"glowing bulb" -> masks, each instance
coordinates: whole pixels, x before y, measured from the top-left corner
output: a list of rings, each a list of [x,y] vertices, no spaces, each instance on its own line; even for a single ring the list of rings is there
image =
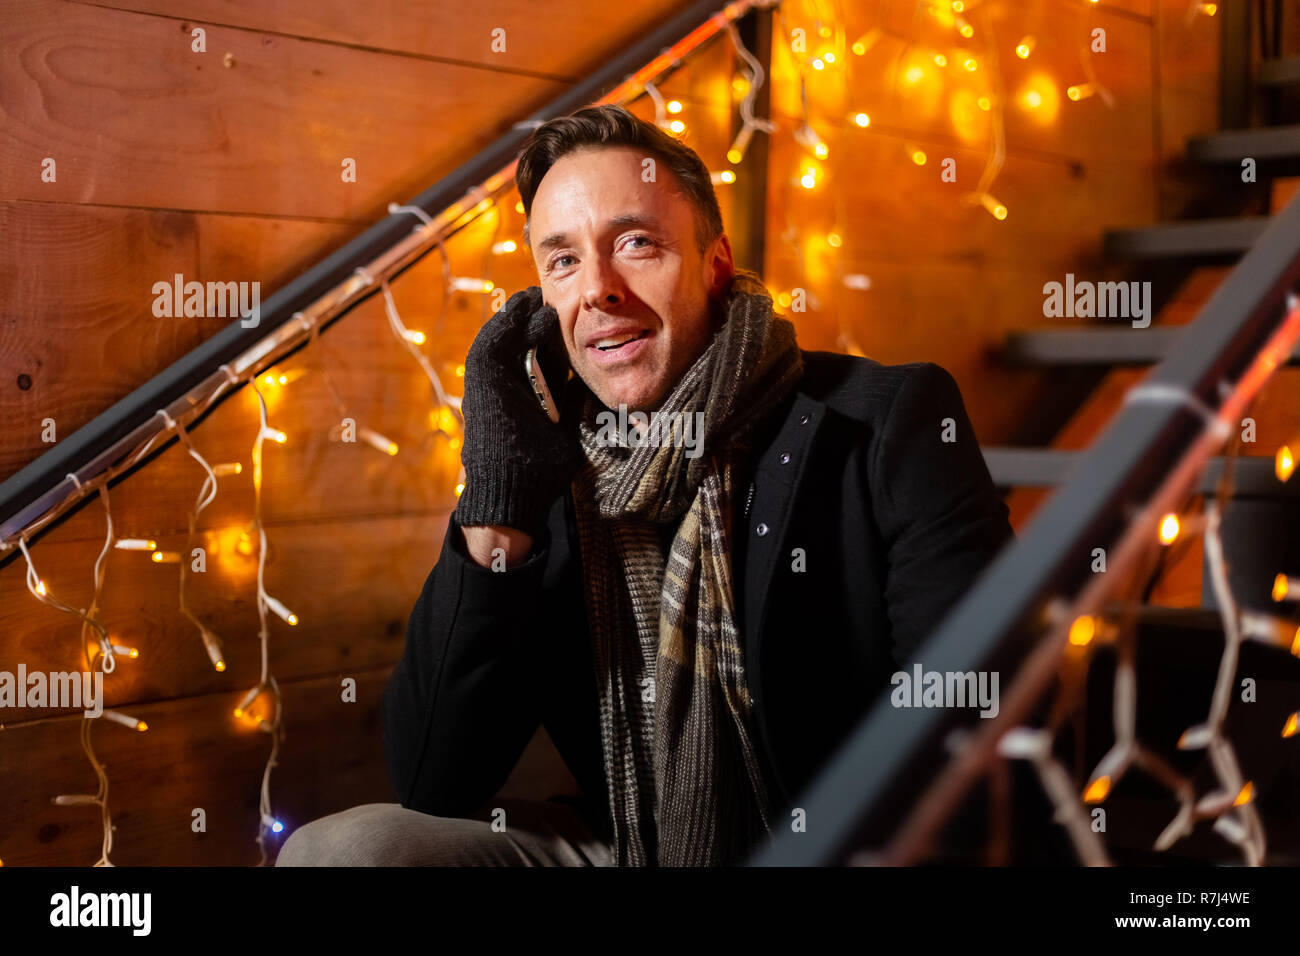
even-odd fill
[[[1089,615],[1085,615],[1077,618],[1070,627],[1068,638],[1070,643],[1077,646],[1085,646],[1092,641],[1096,633],[1096,619]]]
[[[727,160],[733,164],[739,164],[743,158],[743,153],[737,149],[733,148],[728,150],[727,155]]]
[[[272,832],[279,833],[283,831],[284,827],[283,823],[279,820],[275,820],[271,826]]]
[[[1025,36],[1017,46],[1015,51],[1017,56],[1022,59],[1027,59],[1033,50],[1036,43],[1035,39],[1031,36]]]
[[[1002,204],[994,197],[986,193],[981,196],[981,205],[996,219],[1000,221],[1005,220],[1008,214],[1008,210],[1006,206]]]
[[[231,463],[223,463],[213,466],[213,474],[218,476],[231,475],[237,475],[242,473],[242,463],[237,462]]]
[[[1290,446],[1284,445],[1277,452],[1275,458],[1275,473],[1279,481],[1286,482],[1295,470],[1296,463]]]
[[[236,707],[233,711],[234,716],[237,718],[242,718],[244,712],[241,707]]]
[[[827,235],[827,244],[834,248],[839,248],[842,244],[842,240],[839,234],[832,232]]]
[[[815,70],[824,70],[825,64],[821,58],[814,58],[812,65]]]
[[[515,212],[519,214],[524,214],[525,210],[524,205],[521,200],[517,200],[515,204]]]
[[[1067,97],[1073,101],[1078,101],[1092,96],[1095,92],[1095,85],[1091,83],[1083,83],[1085,84],[1073,85],[1067,88]]]
[[[815,174],[811,171],[806,171],[800,180],[802,186],[807,189],[813,189],[816,185],[816,179]]]
[[[1233,802],[1233,806],[1241,806],[1250,802],[1253,798],[1253,782],[1247,781]]]
[[[685,124],[680,120],[674,120],[668,125],[671,131],[679,134],[685,130]]]
[[[1203,2],[1198,4],[1198,10],[1208,16],[1213,17],[1217,11],[1217,4],[1210,2]]]
[[[823,55],[824,61],[829,64],[833,64],[835,61],[835,56],[833,52],[828,52]]]
[[[154,551],[151,555],[151,559],[156,563],[179,563],[180,559],[180,553],[168,551]]]
[[[680,101],[672,100],[666,104],[666,108],[669,113],[676,114],[682,112],[683,106]]]
[[[977,70],[978,64],[976,60],[968,57],[963,62],[963,67],[968,71],[973,72]]]
[[[934,62],[940,67],[946,67],[947,63],[947,59],[946,56],[940,53],[936,53],[933,57]]]
[[[978,97],[977,104],[982,111],[989,111],[991,108],[991,101],[989,97],[985,96]]]
[[[240,538],[236,546],[236,550],[241,554],[245,555],[249,555],[254,551],[251,536],[246,532],[241,532]]]
[[[974,28],[967,22],[961,22],[959,25],[959,32],[962,37],[968,39],[972,38],[974,34]]]
[[[148,730],[148,726],[146,722],[142,721],[138,721],[136,725],[136,729],[140,732],[144,732]]]
[[[860,112],[855,115],[854,120],[857,125],[862,128],[865,128],[869,126],[870,120],[868,114]]]
[[[911,84],[915,84],[924,78],[924,71],[920,66],[914,65],[906,70],[904,74],[904,80]]]
[[[1036,90],[1029,90],[1024,96],[1023,100],[1028,108],[1035,109],[1042,105],[1042,94]]]
[[[749,82],[747,78],[738,74],[733,76],[731,84],[733,91],[740,94],[748,93],[749,87]]]
[[[1082,796],[1085,803],[1098,803],[1103,801],[1109,792],[1111,785],[1111,781],[1109,775],[1104,775],[1091,782]]]
[[[39,595],[45,596],[47,593],[47,589],[45,584],[42,579],[37,581],[36,590]]]
[[[219,672],[223,672],[226,668],[225,660],[217,660],[214,666],[214,669]]]
[[[464,482],[458,482],[455,486],[454,491],[456,496],[458,497],[462,495],[465,486]]]
[[[965,8],[962,0],[953,0],[951,6],[954,13],[959,13],[963,12]]]
[[[1285,598],[1288,592],[1288,579],[1285,574],[1279,573],[1275,578],[1272,590],[1272,601],[1279,602]]]
[[[465,374],[465,368],[464,364],[459,364],[456,366],[455,373],[456,377],[463,378]]]
[[[919,166],[924,166],[927,161],[927,157],[925,151],[918,149],[914,149],[911,154],[911,158],[914,163]]]
[[[1163,545],[1168,545],[1177,539],[1179,533],[1180,527],[1179,521],[1177,515],[1173,513],[1169,513],[1162,517],[1159,527],[1159,539]]]
[[[814,149],[815,155],[820,159],[825,159],[828,155],[828,148],[825,143],[817,143]]]
[[[1287,738],[1294,736],[1300,728],[1300,712],[1293,712],[1286,720],[1282,733],[1282,737]]]
[[[264,383],[268,386],[275,386],[275,379],[273,375],[269,374],[265,376]]]
[[[515,252],[517,248],[517,243],[513,240],[505,240],[500,242],[493,244],[492,249],[493,253],[497,255]]]
[[[1295,633],[1290,651],[1295,656],[1300,657],[1300,627],[1298,627]]]
[[[264,598],[268,608],[292,626],[298,624],[298,618],[281,602],[277,599],[266,594]]]

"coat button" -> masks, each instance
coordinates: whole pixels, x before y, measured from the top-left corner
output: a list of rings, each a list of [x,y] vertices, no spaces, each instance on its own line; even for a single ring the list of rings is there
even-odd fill
[[[779,458],[780,463],[784,465],[789,463],[791,459],[790,453],[782,453]]]
[[[810,419],[810,414],[805,413],[800,416],[799,421],[799,425],[806,425]]]
[[[756,527],[755,531],[758,536],[764,536],[768,533],[769,527],[764,523],[759,523]]]

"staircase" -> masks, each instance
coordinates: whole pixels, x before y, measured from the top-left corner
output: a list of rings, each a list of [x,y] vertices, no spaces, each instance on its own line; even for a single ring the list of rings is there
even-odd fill
[[[1211,203],[1236,205],[1239,213],[1108,232],[1101,243],[1108,261],[1129,265],[1131,278],[1156,278],[1156,286],[1175,284],[1148,328],[1134,328],[1128,320],[1101,317],[1088,324],[1028,329],[1010,334],[1004,343],[1003,359],[1016,367],[1058,370],[1063,381],[1093,385],[1078,406],[1046,414],[1055,430],[1047,444],[983,449],[994,483],[1009,490],[1007,501],[1017,526],[1059,484],[1120,409],[1126,393],[1174,350],[1183,330],[1283,206],[1300,200],[1300,125],[1270,109],[1269,125],[1250,129],[1231,129],[1189,141],[1185,160],[1224,189]],[[1169,560],[1138,614],[1138,687],[1149,723],[1138,734],[1183,773],[1204,773],[1203,755],[1177,751],[1177,733],[1204,718],[1223,648],[1223,635],[1198,538]],[[1231,585],[1242,606],[1284,615],[1295,605],[1278,606],[1269,593],[1275,573],[1300,573],[1298,482],[1280,483],[1274,473],[1273,453],[1300,432],[1300,352],[1298,348],[1265,387],[1247,413],[1255,422],[1255,438],[1243,440],[1223,529]],[[1288,823],[1300,791],[1300,758],[1277,733],[1282,707],[1294,708],[1300,661],[1272,648],[1253,647],[1242,657],[1237,676],[1278,682],[1266,706],[1232,705],[1244,771],[1269,798],[1260,808],[1268,820],[1271,862],[1300,861],[1300,828]],[[1150,853],[1151,838],[1176,805],[1148,781],[1136,780],[1106,802],[1121,828],[1107,834],[1118,861],[1139,864],[1172,857]],[[1114,738],[1110,722],[1114,653],[1107,647],[1098,653],[1087,678],[1086,762],[1093,766]],[[1257,64],[1254,89],[1274,105],[1300,91],[1300,56],[1278,56]],[[1173,855],[1188,862],[1222,860],[1225,844],[1205,827],[1179,843]],[[1212,496],[1225,462],[1217,457],[1206,469],[1197,490]],[[1254,159],[1256,182],[1242,182],[1243,158]]]

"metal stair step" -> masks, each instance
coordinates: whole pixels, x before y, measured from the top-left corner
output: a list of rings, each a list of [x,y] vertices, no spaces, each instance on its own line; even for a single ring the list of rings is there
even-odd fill
[[[1291,159],[1300,159],[1300,124],[1254,129],[1225,131],[1189,140],[1187,147],[1187,156],[1190,161],[1211,164],[1225,163],[1239,165],[1244,158],[1249,157],[1259,162],[1268,162]]]
[[[1034,366],[1055,365],[1146,365],[1158,363],[1169,354],[1184,326],[1152,327],[1142,329],[1124,328],[1068,327],[1019,331],[1008,334],[1004,348],[1004,358],[1013,364]]]
[[[1257,216],[1204,220],[1181,223],[1170,223],[1132,229],[1106,232],[1103,245],[1106,256],[1113,258],[1141,259],[1233,255],[1243,254],[1250,249],[1269,223],[1270,217]]]
[[[982,446],[981,450],[995,485],[1002,488],[1049,488],[1062,484],[1086,452],[1060,449],[1003,446]],[[1233,479],[1233,497],[1300,499],[1300,478],[1283,483],[1276,479],[1273,456],[1251,455],[1236,458]],[[1198,486],[1200,493],[1213,493],[1222,471],[1226,458],[1216,457],[1209,460]]]
[[[1260,86],[1281,86],[1300,83],[1300,55],[1281,58],[1263,60],[1260,65],[1260,69],[1258,81]]]

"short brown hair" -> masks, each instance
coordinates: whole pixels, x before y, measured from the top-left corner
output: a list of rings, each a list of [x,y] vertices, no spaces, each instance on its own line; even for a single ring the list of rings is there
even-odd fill
[[[552,119],[536,129],[522,150],[517,165],[515,178],[526,216],[530,221],[533,198],[545,174],[564,155],[585,148],[628,146],[650,154],[675,175],[694,208],[696,241],[702,255],[710,243],[723,233],[723,223],[710,172],[696,152],[655,125],[639,118],[621,106],[607,104],[583,108],[570,115]],[[523,233],[525,244],[530,241],[527,221]]]

